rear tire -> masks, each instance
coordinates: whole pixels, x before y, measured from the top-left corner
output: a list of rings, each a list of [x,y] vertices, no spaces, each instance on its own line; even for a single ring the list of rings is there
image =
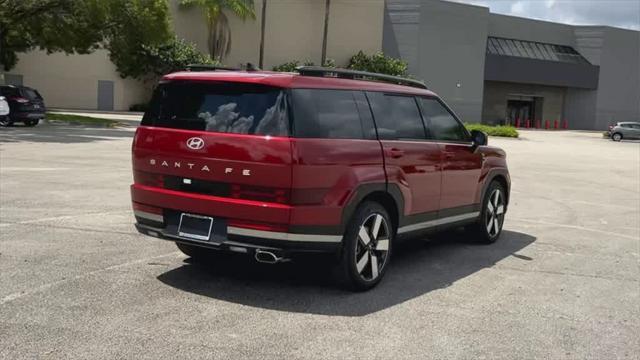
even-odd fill
[[[480,243],[489,244],[496,242],[500,236],[502,231],[506,209],[506,192],[504,187],[499,181],[492,181],[486,191],[483,200],[480,216],[477,222],[473,225],[468,227],[467,230],[472,237]]]
[[[390,259],[393,239],[395,232],[387,212],[384,207],[375,202],[368,201],[359,206],[347,227],[344,237],[340,262],[336,269],[338,280],[348,289],[356,291],[364,291],[372,288],[380,282],[385,273]]]
[[[180,251],[191,258],[195,260],[204,260],[209,259],[217,255],[219,251],[209,249],[202,247],[180,243],[176,242],[176,245]]]
[[[34,119],[36,120],[25,120],[25,125],[29,127],[33,127],[37,125],[38,124],[40,120],[38,119]]]
[[[614,135],[613,133],[611,137],[612,139],[612,140],[617,142],[621,141],[623,137],[621,133],[614,133]]]
[[[11,120],[9,116],[3,116],[5,117],[0,117],[0,127],[9,127],[13,125],[13,121]]]

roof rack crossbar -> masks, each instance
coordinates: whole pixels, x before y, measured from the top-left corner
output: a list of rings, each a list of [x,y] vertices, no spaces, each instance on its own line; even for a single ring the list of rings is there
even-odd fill
[[[351,79],[355,80],[376,81],[408,86],[425,89],[427,89],[427,87],[422,81],[395,76],[368,72],[344,69],[336,68],[331,68],[316,66],[300,66],[296,68],[299,74],[305,76],[327,77]]]
[[[203,71],[236,71],[240,70],[240,69],[216,65],[204,64],[190,64],[186,66],[185,71],[192,71],[196,72]]]

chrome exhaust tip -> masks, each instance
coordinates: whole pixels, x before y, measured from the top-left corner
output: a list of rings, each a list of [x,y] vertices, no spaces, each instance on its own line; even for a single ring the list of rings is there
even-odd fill
[[[276,254],[270,251],[260,250],[261,249],[256,249],[255,254],[255,259],[257,262],[271,264],[277,264],[275,263],[290,261],[288,260],[290,259],[279,256]]]

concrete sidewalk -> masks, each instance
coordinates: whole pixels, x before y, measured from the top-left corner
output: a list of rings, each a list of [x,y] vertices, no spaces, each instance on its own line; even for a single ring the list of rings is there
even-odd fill
[[[127,112],[105,111],[83,110],[62,109],[56,108],[50,108],[48,112],[52,113],[74,115],[91,117],[104,119],[117,120],[128,120],[133,121],[140,122],[144,113],[140,112]]]

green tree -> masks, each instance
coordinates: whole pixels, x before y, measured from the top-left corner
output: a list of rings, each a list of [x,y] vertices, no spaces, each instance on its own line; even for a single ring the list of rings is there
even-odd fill
[[[222,61],[230,52],[232,43],[231,32],[228,19],[225,10],[229,11],[243,20],[256,18],[253,0],[181,0],[180,4],[185,7],[199,6],[204,12],[208,29],[208,45],[210,56],[217,61]]]
[[[98,14],[99,7],[96,1],[66,0],[0,0],[0,63],[5,71],[12,69],[18,61],[17,53],[31,50],[37,48],[51,52],[61,51],[68,53],[89,53],[98,47],[103,38],[100,28],[105,18],[104,14]]]
[[[165,74],[184,69],[190,64],[201,64],[220,65],[208,56],[198,51],[194,45],[178,38],[174,37],[169,41],[160,45],[142,45],[139,50],[132,54],[122,54],[118,53],[114,60],[121,76],[135,78],[143,81],[148,80],[153,81]]]
[[[382,52],[371,55],[368,55],[360,51],[353,56],[352,56],[347,67],[348,69],[364,71],[385,74],[404,77],[409,77],[408,70],[408,65],[405,61],[391,57],[385,56]]]

